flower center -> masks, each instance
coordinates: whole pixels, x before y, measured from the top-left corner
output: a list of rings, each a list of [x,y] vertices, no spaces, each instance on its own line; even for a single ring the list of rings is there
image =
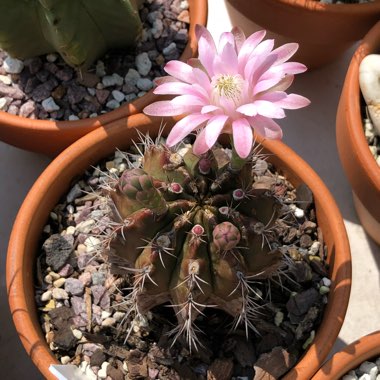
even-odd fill
[[[241,98],[243,85],[244,81],[240,75],[221,75],[214,79],[212,84],[214,89],[219,97],[224,97],[228,99],[233,101],[235,104],[239,102]]]

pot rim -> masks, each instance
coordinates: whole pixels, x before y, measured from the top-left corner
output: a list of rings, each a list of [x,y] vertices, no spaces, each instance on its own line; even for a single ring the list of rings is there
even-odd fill
[[[77,130],[81,128],[85,129],[86,131],[90,128],[96,128],[127,116],[141,112],[144,107],[157,100],[158,96],[153,93],[153,88],[147,94],[129,103],[124,104],[117,109],[105,113],[96,117],[70,121],[70,120],[59,121],[35,119],[28,118],[10,114],[4,111],[0,111],[0,126],[4,124],[24,130],[33,130],[40,133]],[[195,24],[206,25],[207,19],[208,7],[207,0],[188,0],[190,13],[189,38],[184,50],[179,59],[185,63],[189,58],[194,57],[197,51],[197,39],[195,33]]]
[[[65,191],[60,184],[63,180],[67,185],[73,177],[73,173],[85,170],[89,162],[95,163],[100,154],[99,149],[103,146],[106,151],[110,145],[114,147],[114,143],[110,142],[111,138],[120,140],[120,133],[136,135],[136,127],[145,132],[152,128],[158,128],[161,123],[161,119],[138,114],[123,120],[119,120],[103,128],[99,128],[78,140],[58,156],[45,170],[37,180],[26,197],[18,213],[12,231],[8,248],[6,270],[8,296],[12,314],[17,331],[27,352],[46,378],[54,379],[49,372],[47,363],[56,362],[43,337],[41,329],[37,331],[36,326],[38,322],[34,297],[27,296],[28,288],[30,293],[33,282],[31,271],[27,264],[27,260],[34,260],[33,255],[36,251],[37,241],[49,211],[58,201],[52,193],[59,186],[60,195]],[[289,177],[297,177],[299,181],[307,184],[312,190],[317,208],[317,215],[321,215],[326,224],[325,231],[331,239],[329,246],[330,276],[333,280],[328,304],[323,315],[323,321],[319,327],[314,342],[297,364],[285,377],[284,379],[311,378],[320,366],[332,347],[342,325],[348,304],[351,284],[351,259],[348,239],[341,214],[332,196],[322,181],[306,162],[282,142],[258,139],[265,148],[273,153],[273,157],[281,162],[281,167],[290,172]],[[30,255],[22,254],[26,250]],[[171,117],[168,122],[174,123]],[[39,205],[44,203],[45,207]]]
[[[351,370],[356,368],[364,361],[380,355],[380,330],[379,330],[362,337],[346,346],[340,351],[334,354],[331,359],[326,362],[315,375],[311,380],[337,380]]]
[[[346,100],[348,104],[345,110],[347,113],[347,125],[346,123],[347,132],[357,149],[354,153],[362,168],[369,180],[380,194],[380,168],[370,151],[363,129],[363,122],[360,110],[360,96],[359,73],[359,67],[361,62],[367,54],[372,54],[376,44],[379,49],[380,29],[380,20],[367,34],[356,50],[350,62],[345,81],[343,91],[347,91],[350,95]]]

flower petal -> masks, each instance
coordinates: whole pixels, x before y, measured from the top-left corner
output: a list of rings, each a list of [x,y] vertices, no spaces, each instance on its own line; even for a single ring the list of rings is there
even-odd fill
[[[220,110],[220,107],[219,107],[212,105],[207,105],[203,107],[202,108],[201,113],[204,114]]]
[[[226,44],[231,44],[234,48],[235,51],[235,40],[233,34],[230,32],[225,32],[223,33],[222,33],[219,40],[218,49],[218,54],[221,54],[223,51]]]
[[[189,105],[194,106],[201,106],[205,105],[205,101],[201,97],[193,95],[181,95],[176,97],[171,100],[172,104],[176,106],[180,105],[183,106]]]
[[[287,75],[281,79],[276,85],[269,89],[272,91],[284,91],[288,89],[291,85],[293,83],[294,77],[293,75]]]
[[[258,115],[255,117],[249,119],[250,123],[257,133],[261,134],[260,135],[269,139],[281,139],[283,134],[282,135],[282,130],[280,126],[275,122],[271,119]]]
[[[276,104],[283,108],[288,109],[298,109],[309,105],[310,104],[310,100],[300,95],[294,94],[288,94],[285,98],[280,100],[276,102]]]
[[[257,113],[260,115],[270,118],[283,118],[285,117],[285,113],[281,107],[276,105],[278,104],[270,101],[262,100],[257,100],[256,99],[255,104],[257,108]]]
[[[272,70],[274,72],[280,72],[287,75],[293,75],[305,72],[307,68],[304,64],[296,62],[287,62],[280,64],[273,67]]]
[[[239,107],[238,107],[236,111],[241,113],[247,116],[253,116],[257,115],[257,109],[255,103],[248,103],[250,104],[245,104]]]
[[[143,112],[148,115],[153,116],[173,116],[180,115],[186,113],[196,112],[199,110],[199,106],[183,105],[176,105],[171,102],[173,101],[158,101],[151,104],[144,108]]]
[[[201,63],[211,77],[213,76],[213,61],[216,54],[216,47],[213,39],[210,33],[206,28],[202,26],[197,24],[195,30],[198,41],[198,56]]]
[[[279,47],[272,51],[272,53],[276,54],[278,58],[277,59],[276,64],[280,64],[286,61],[292,57],[298,49],[300,44],[296,43],[288,43]]]
[[[170,61],[165,65],[164,70],[170,75],[182,81],[190,84],[194,82],[193,72],[193,68],[189,65],[181,61],[173,60],[171,61]]]
[[[252,129],[249,123],[246,118],[242,118],[233,121],[232,123],[234,147],[238,155],[242,158],[246,158],[250,153],[252,149],[253,137]]]
[[[193,153],[198,156],[203,154],[207,152],[209,149],[208,145],[206,144],[205,135],[205,129],[204,129],[200,131],[200,132],[197,136],[193,145]]]
[[[169,147],[173,146],[179,142],[184,138],[191,132],[203,123],[209,119],[209,116],[205,115],[197,114],[192,114],[187,116],[186,116],[175,124],[169,134],[166,142]]]
[[[208,144],[209,149],[211,149],[217,140],[219,136],[222,131],[224,126],[228,119],[228,116],[224,115],[219,115],[212,117],[208,122],[205,128],[205,139],[207,146]]]
[[[252,52],[263,39],[266,33],[265,29],[254,33],[245,40],[241,47],[239,51],[238,58],[239,63],[238,70],[240,74],[243,74],[244,72],[245,67],[248,61],[248,59]]]
[[[236,51],[234,47],[231,43],[226,43],[221,53],[215,57],[214,61],[213,68],[214,75],[221,74],[225,75],[226,74],[233,75],[237,74],[238,62]]]
[[[235,26],[231,31],[231,32],[233,35],[235,40],[235,44],[237,52],[239,53],[240,50],[246,39],[245,35],[243,31],[240,27]]]

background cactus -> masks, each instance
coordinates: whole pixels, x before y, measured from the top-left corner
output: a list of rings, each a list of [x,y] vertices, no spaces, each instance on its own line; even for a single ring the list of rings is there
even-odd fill
[[[108,229],[104,240],[109,248],[109,259],[119,274],[121,268],[133,276],[133,287],[127,297],[130,315],[140,318],[154,307],[164,303],[171,303],[179,324],[172,332],[177,339],[183,333],[190,347],[197,347],[199,340],[197,334],[196,319],[206,307],[220,308],[235,318],[235,326],[244,324],[248,335],[248,328],[255,330],[255,318],[259,307],[256,302],[258,295],[251,285],[252,281],[269,278],[280,271],[288,258],[278,249],[273,231],[282,211],[282,202],[276,190],[276,177],[258,176],[255,167],[258,156],[253,155],[239,171],[233,171],[228,153],[222,148],[213,148],[207,155],[195,157],[190,146],[181,150],[181,154],[175,153],[164,145],[155,143],[147,137],[140,168],[131,168],[124,171],[120,178],[107,188],[113,217],[113,227]]]
[[[9,53],[13,57],[22,59],[57,51],[69,65],[74,66],[87,67],[97,58],[103,54],[110,48],[126,48],[134,45],[141,31],[141,24],[138,13],[137,0],[21,0],[17,1],[7,0],[0,0],[0,47]]]

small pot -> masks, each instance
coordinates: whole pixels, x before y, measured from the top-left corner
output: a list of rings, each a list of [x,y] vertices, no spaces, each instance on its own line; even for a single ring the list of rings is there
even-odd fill
[[[367,360],[375,359],[380,356],[380,330],[359,339],[347,346],[341,351],[335,354],[330,360],[325,363],[312,379],[313,380],[338,380],[348,372],[360,366],[360,364]]]
[[[76,121],[65,121],[35,120],[13,115],[0,111],[0,140],[7,143],[23,149],[45,154],[49,156],[54,157],[64,149],[75,141],[89,132],[100,126],[104,126],[116,120],[124,118],[127,116],[141,112],[149,104],[158,100],[157,95],[153,95],[153,89],[145,95],[130,103],[126,103],[117,109],[106,113],[97,117],[84,119]],[[207,17],[207,0],[189,0],[190,23],[189,32],[189,40],[180,58],[184,62],[190,58],[196,56],[197,50],[197,40],[195,34],[195,24],[206,25]]]
[[[300,46],[299,50],[295,56],[295,60],[303,63],[309,68],[317,68],[334,60],[357,41],[363,37],[366,33],[380,18],[380,2],[376,1],[362,4],[326,4],[311,0],[228,0],[233,7],[261,27],[280,35],[286,39],[280,42],[298,42]]]
[[[47,379],[54,379],[48,369],[50,364],[58,362],[45,341],[38,318],[34,297],[33,274],[38,246],[41,234],[50,212],[69,188],[75,178],[81,175],[85,170],[113,152],[116,147],[124,149],[131,145],[131,141],[138,138],[135,128],[144,133],[148,131],[152,137],[156,136],[162,121],[160,117],[153,119],[141,114],[111,123],[107,128],[99,128],[80,139],[64,151],[49,165],[36,182],[27,196],[18,214],[11,234],[8,251],[6,273],[10,307],[16,328],[26,350],[35,364]],[[318,369],[331,349],[342,325],[348,303],[351,283],[351,260],[349,244],[341,215],[331,195],[319,177],[305,162],[283,143],[271,141],[262,141],[263,146],[269,155],[269,160],[296,186],[304,182],[313,192],[318,222],[328,251],[329,275],[332,281],[328,304],[323,315],[323,320],[313,343],[299,362],[285,377],[285,379],[309,379]],[[170,119],[165,121],[168,127],[172,126],[174,121]]]
[[[357,213],[362,224],[369,235],[380,245],[380,169],[369,149],[367,141],[364,134],[362,116],[360,110],[359,66],[363,58],[369,54],[379,52],[380,50],[380,22],[378,22],[364,38],[362,42],[357,49],[350,63],[346,76],[338,107],[336,123],[336,132],[339,155],[346,175],[352,187],[354,203]]]

